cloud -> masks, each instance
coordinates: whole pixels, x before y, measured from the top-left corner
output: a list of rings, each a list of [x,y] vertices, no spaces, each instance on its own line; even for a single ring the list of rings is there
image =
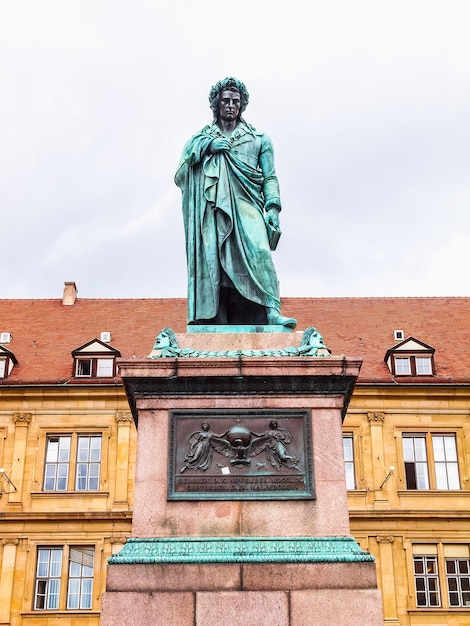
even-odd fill
[[[0,270],[3,297],[58,297],[64,280],[78,280],[81,295],[116,297],[184,295],[186,288],[184,241],[179,192],[172,180],[184,141],[211,119],[207,98],[211,84],[231,73],[245,81],[252,96],[245,118],[269,134],[274,142],[283,203],[281,243],[275,257],[283,295],[461,295],[468,293],[466,277],[470,158],[470,42],[467,31],[467,3],[456,0],[443,8],[442,2],[312,2],[306,15],[304,1],[281,5],[241,0],[236,7],[215,7],[211,1],[162,3],[139,0],[132,3],[46,0],[3,4],[0,9],[0,95],[0,191],[4,254],[10,262]]]

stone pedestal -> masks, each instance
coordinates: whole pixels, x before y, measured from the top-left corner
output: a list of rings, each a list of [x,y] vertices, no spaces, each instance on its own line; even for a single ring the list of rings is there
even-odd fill
[[[300,333],[178,336],[179,346],[217,352],[219,356],[180,356],[120,362],[120,370],[138,428],[138,444],[133,535],[121,552],[109,561],[106,593],[102,600],[102,626],[142,625],[214,626],[222,623],[293,626],[342,624],[340,626],[383,625],[381,598],[376,586],[375,565],[371,556],[363,551],[350,536],[342,444],[341,423],[359,371],[361,360],[339,356],[285,356],[286,351],[277,349],[300,344]],[[313,468],[314,498],[299,499],[237,499],[226,499],[169,500],[169,477],[171,421],[179,410],[204,415],[242,414],[281,415],[294,411],[307,415]]]

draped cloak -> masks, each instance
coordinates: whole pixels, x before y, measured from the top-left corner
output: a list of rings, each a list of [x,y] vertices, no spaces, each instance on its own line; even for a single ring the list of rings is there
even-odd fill
[[[264,217],[265,212],[272,206],[281,207],[278,183],[274,168],[273,148],[269,137],[241,121],[230,136],[223,135],[215,123],[204,128],[190,139],[185,146],[175,181],[182,191],[188,273],[188,323],[210,319],[216,316],[218,310],[220,286],[225,284],[224,272],[238,292],[246,299],[280,311],[278,281],[271,255]],[[209,145],[215,137],[226,137],[233,145],[228,152],[209,153]]]

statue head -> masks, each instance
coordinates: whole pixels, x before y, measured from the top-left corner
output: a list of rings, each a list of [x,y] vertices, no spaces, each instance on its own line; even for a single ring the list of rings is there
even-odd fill
[[[174,348],[178,347],[176,335],[172,329],[166,326],[158,335],[156,339],[154,349]]]
[[[302,345],[307,346],[319,348],[326,348],[322,337],[316,328],[310,327],[305,330],[302,340]]]
[[[244,83],[233,77],[227,77],[219,82],[210,89],[209,99],[210,107],[216,120],[218,120],[220,100],[222,92],[228,90],[235,91],[240,94],[240,105],[239,120],[242,119],[241,115],[245,110],[249,101],[249,94]]]

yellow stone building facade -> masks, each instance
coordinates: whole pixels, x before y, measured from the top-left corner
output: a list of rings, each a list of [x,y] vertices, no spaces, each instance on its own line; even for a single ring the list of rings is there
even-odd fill
[[[69,283],[62,300],[0,301],[0,466],[0,625],[94,626],[99,624],[101,594],[105,591],[107,559],[121,547],[131,532],[133,486],[135,478],[136,431],[116,366],[118,359],[147,356],[158,331],[168,325],[178,332],[185,331],[185,300],[79,300]],[[384,624],[396,626],[470,624],[470,515],[469,511],[470,415],[470,299],[357,299],[286,299],[282,306],[287,315],[296,317],[302,330],[315,321],[332,353],[364,357],[363,367],[343,425],[348,497],[352,535],[376,557],[378,580],[384,599]]]
[[[0,625],[99,625],[100,597],[105,588],[107,559],[122,546],[130,533],[135,455],[135,429],[123,390],[101,387],[68,389],[35,388],[1,389],[0,432],[0,456],[5,474],[1,480],[0,518],[1,532],[0,561]]]
[[[384,388],[358,385],[353,395],[343,427],[344,438],[354,440],[355,488],[348,491],[351,531],[356,540],[376,558],[379,586],[383,593],[385,624],[394,626],[443,625],[463,626],[470,623],[470,519],[469,465],[470,457],[470,390],[468,385],[432,388],[419,386]],[[409,487],[414,471],[421,471],[419,488]],[[408,454],[414,445],[414,459]]]

